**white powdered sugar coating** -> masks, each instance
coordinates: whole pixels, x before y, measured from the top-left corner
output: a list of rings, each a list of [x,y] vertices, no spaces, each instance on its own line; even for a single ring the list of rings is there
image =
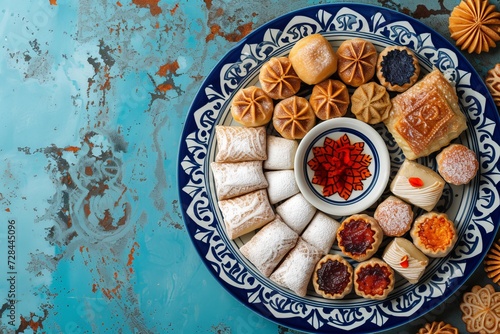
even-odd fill
[[[266,140],[266,131],[264,127],[258,127],[254,128],[246,127],[217,125],[215,128],[216,132],[217,146],[216,162],[232,162],[251,161],[258,160],[262,161],[267,159]]]
[[[295,140],[269,135],[267,137],[267,160],[265,160],[263,165],[264,169],[271,170],[285,170],[294,168],[294,162],[295,156],[298,146],[298,142]]]
[[[276,207],[276,211],[287,225],[300,235],[317,211],[317,209],[308,202],[300,192]]]
[[[278,171],[270,171],[264,173],[268,183],[268,189],[269,200],[271,204],[275,204],[288,198],[298,193],[299,191],[298,185],[297,185],[293,170],[282,170]]]
[[[478,163],[477,158],[474,152],[465,146],[457,144],[452,144],[441,152],[436,158],[438,165],[438,171],[443,178],[448,182],[457,185],[461,185],[469,183],[473,179],[477,172],[478,168]]]
[[[322,212],[318,211],[313,218],[301,236],[302,238],[310,244],[321,250],[324,255],[328,254],[336,238],[337,231],[340,226],[339,222],[327,215]]]
[[[407,232],[411,227],[413,219],[413,212],[410,205],[394,196],[391,196],[379,204],[374,214],[374,218],[377,220],[385,235],[390,236],[401,236]]]
[[[267,188],[268,184],[263,171],[262,165],[262,161],[247,161],[249,162],[226,163],[211,162],[211,167],[214,177],[216,192],[219,200],[224,200],[245,194],[255,190]]]

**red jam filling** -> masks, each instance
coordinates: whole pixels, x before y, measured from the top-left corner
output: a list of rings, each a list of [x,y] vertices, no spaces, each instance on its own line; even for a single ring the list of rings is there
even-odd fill
[[[370,249],[375,240],[373,236],[376,232],[371,229],[370,224],[363,220],[353,220],[346,223],[343,229],[339,233],[340,237],[340,244],[346,252],[356,255],[361,255],[366,254],[367,250]]]
[[[342,294],[347,286],[351,280],[351,275],[346,266],[342,263],[338,261],[333,261],[329,259],[319,268],[317,273],[318,277],[317,283],[318,283],[320,289],[326,293],[333,295]]]
[[[358,289],[368,295],[383,295],[385,289],[389,286],[391,282],[390,278],[391,274],[388,268],[384,266],[380,266],[378,263],[373,266],[368,266],[360,270],[357,276],[356,282],[358,285]]]

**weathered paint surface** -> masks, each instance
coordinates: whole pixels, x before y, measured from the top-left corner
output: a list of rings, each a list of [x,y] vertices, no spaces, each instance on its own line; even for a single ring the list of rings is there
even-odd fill
[[[15,269],[9,270],[6,256],[0,258],[0,333],[160,333],[197,332],[220,333],[285,333],[294,331],[276,325],[250,312],[225,292],[206,270],[191,244],[183,224],[177,196],[176,165],[178,142],[186,113],[200,83],[225,52],[254,29],[276,16],[322,1],[295,1],[285,6],[278,0],[259,2],[141,0],[119,1],[34,0],[29,2],[3,2],[0,11],[0,100],[2,120],[0,124],[0,247],[6,247],[9,220],[16,223],[16,250]],[[409,14],[431,25],[446,37],[448,15],[458,2],[441,0],[423,5],[416,1],[362,1],[382,5]],[[483,76],[495,58],[500,59],[498,49],[487,56],[469,58]],[[8,303],[8,271],[16,271],[15,312]]]

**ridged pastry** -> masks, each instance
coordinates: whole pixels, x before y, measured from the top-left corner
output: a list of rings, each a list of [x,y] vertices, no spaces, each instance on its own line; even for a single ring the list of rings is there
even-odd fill
[[[283,261],[270,276],[270,279],[278,284],[291,290],[300,296],[304,297],[307,292],[307,288],[316,264],[322,256],[322,253],[317,249],[299,237],[299,238],[295,246],[287,255]]]
[[[495,5],[490,4],[488,0],[464,0],[453,9],[450,15],[449,22],[449,30],[451,34],[451,38],[456,41],[456,45],[461,47],[461,50],[467,50],[468,53],[476,53],[487,52],[492,48],[496,46],[496,42],[500,41],[500,31],[498,27],[500,24],[500,14],[496,9]]]
[[[429,212],[420,216],[416,219],[410,232],[414,245],[423,253],[428,256],[433,258],[446,256],[453,248],[457,240],[457,232],[453,221],[451,221],[445,213]]]
[[[356,214],[344,219],[337,231],[337,239],[340,250],[347,256],[359,262],[366,260],[373,256],[377,251],[382,241],[383,233],[378,223],[374,218],[364,214]]]
[[[378,57],[376,74],[380,84],[390,91],[403,92],[413,85],[418,80],[420,73],[420,67],[419,62],[416,56],[408,47],[402,46],[389,46],[380,52]]]
[[[357,265],[354,271],[354,289],[356,294],[364,298],[378,300],[386,299],[389,293],[393,291],[395,282],[395,277],[393,269],[385,262],[377,258],[373,258]]]
[[[475,152],[461,144],[452,144],[445,148],[436,156],[436,160],[439,174],[441,175],[446,182],[456,185],[463,185],[469,183],[474,178],[478,171],[479,165]]]
[[[260,189],[268,188],[268,182],[263,172],[262,161],[244,161],[246,162],[228,163],[224,163],[212,162],[210,166],[214,177],[214,180],[217,196],[219,200],[224,200],[245,194]]]
[[[215,159],[216,162],[236,162],[262,160],[262,161],[267,159],[266,140],[266,131],[264,127],[259,127],[251,128],[236,126],[229,126],[217,125],[215,128],[217,144],[217,153]]]
[[[500,107],[500,63],[497,63],[492,69],[488,70],[487,74],[485,78],[485,82],[488,89],[491,94],[496,105]]]
[[[319,119],[324,120],[343,116],[346,114],[350,101],[349,93],[345,84],[338,80],[328,79],[319,83],[314,86],[310,96],[309,101],[316,115]]]
[[[402,164],[390,185],[391,192],[396,196],[427,211],[431,210],[434,208],[441,197],[444,187],[446,183],[438,173],[428,167],[411,160],[405,160]]]
[[[294,167],[295,154],[297,150],[298,146],[298,142],[295,140],[283,138],[278,136],[268,135],[267,138],[267,158],[264,162],[263,169],[270,170],[282,170],[293,169]]]
[[[284,99],[295,95],[299,90],[301,85],[301,81],[291,64],[290,60],[286,57],[272,57],[263,65],[259,73],[259,82],[262,88],[267,95],[274,99]]]
[[[460,308],[462,312],[462,319],[466,325],[466,330],[470,333],[487,333],[496,334],[499,332],[500,324],[500,292],[496,292],[492,285],[488,284],[483,287],[476,285],[472,287],[471,291],[464,293],[460,304]]]
[[[309,131],[313,128],[316,122],[316,116],[307,99],[297,96],[293,96],[279,102],[275,107],[273,118],[273,124],[276,131],[285,138],[290,139],[302,139],[306,134]]]
[[[231,107],[230,109],[233,119],[239,123],[245,126],[253,127],[265,125],[271,120],[274,108],[274,101],[260,88],[255,86],[251,86],[240,90],[236,93],[231,103]]]
[[[424,327],[420,328],[417,334],[459,334],[458,328],[455,327],[449,324],[442,321],[435,321],[431,323],[427,323]]]
[[[295,195],[289,198],[285,201],[280,204],[276,207],[276,213],[280,215],[284,222],[297,233],[301,234],[309,222],[310,222],[317,210],[317,209],[308,202],[300,192]]]
[[[327,254],[318,261],[314,271],[312,280],[315,291],[324,298],[333,299],[340,299],[352,291],[353,281],[353,270],[352,265],[341,256],[337,254]]]
[[[234,239],[259,228],[270,222],[276,217],[272,207],[269,202],[266,189],[262,189],[244,195],[225,200],[217,201],[222,214],[227,234],[230,239]]]
[[[391,100],[386,88],[374,82],[370,82],[361,85],[355,90],[351,97],[352,107],[351,105],[351,110],[357,119],[369,124],[376,124],[383,121],[388,117],[391,106]]]
[[[384,122],[388,130],[392,135],[407,159],[413,160],[427,155],[438,150],[447,145],[467,128],[466,119],[459,106],[458,99],[455,89],[439,70],[434,70],[406,91],[398,95],[391,100],[392,106],[389,116]]]
[[[343,41],[337,50],[338,61],[337,72],[341,80],[348,85],[355,87],[357,87],[367,82],[372,79],[375,73],[378,56],[377,50],[371,42],[360,38],[354,38]]]
[[[340,223],[331,217],[327,215],[318,210],[302,234],[301,237],[310,244],[322,251],[325,255],[329,253],[334,242],[336,238],[336,234],[339,227],[340,227]]]
[[[267,181],[268,185],[267,189],[270,203],[275,204],[281,201],[285,200],[298,193],[299,189],[297,184],[293,170],[278,170],[276,171],[268,171],[264,173],[264,175]]]
[[[393,237],[398,237],[402,236],[409,231],[413,222],[413,211],[410,205],[397,197],[393,196],[389,196],[378,205],[374,213],[374,217],[377,221],[386,236]]]
[[[312,85],[316,84],[326,79],[335,73],[337,69],[337,58],[336,54],[328,40],[320,34],[313,34],[300,39],[292,48],[289,54],[289,58],[299,78],[307,84]]]
[[[396,237],[387,245],[381,258],[394,269],[398,273],[412,284],[414,284],[418,282],[423,274],[429,262],[428,257],[419,250],[416,247],[412,242],[404,238]]]
[[[488,277],[495,283],[500,284],[500,240],[497,240],[492,246],[489,250],[485,258],[484,263],[484,269]]]
[[[247,243],[240,247],[241,252],[264,276],[268,277],[273,271],[285,256],[295,245],[299,237],[297,233],[292,230],[283,222],[278,215],[275,219],[267,224],[256,233]]]

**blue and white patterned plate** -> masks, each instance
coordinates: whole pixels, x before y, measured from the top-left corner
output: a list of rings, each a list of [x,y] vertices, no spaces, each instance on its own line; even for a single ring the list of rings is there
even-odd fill
[[[500,214],[498,184],[500,180],[499,146],[500,140],[499,119],[495,105],[482,80],[462,55],[446,40],[419,22],[400,13],[374,6],[340,3],[311,7],[290,13],[267,23],[250,34],[221,60],[201,86],[187,117],[179,151],[179,194],[186,227],[198,252],[209,269],[222,285],[237,299],[259,314],[284,326],[310,332],[375,332],[397,327],[423,315],[441,303],[458,289],[477,268],[493,241],[498,227]],[[476,152],[480,160],[480,172],[470,184],[461,187],[447,186],[436,209],[447,214],[457,225],[459,239],[453,251],[445,258],[432,260],[419,283],[412,285],[400,278],[386,301],[374,301],[358,298],[352,294],[341,300],[329,300],[318,298],[311,289],[305,298],[299,297],[262,276],[239,252],[239,247],[248,240],[247,236],[232,241],[226,236],[216,198],[213,179],[209,167],[215,152],[214,126],[218,124],[231,124],[232,120],[229,110],[230,100],[239,89],[257,83],[260,66],[273,56],[286,55],[294,43],[303,37],[313,33],[322,33],[335,47],[348,38],[359,37],[371,41],[380,51],[387,45],[406,45],[416,53],[424,73],[436,66],[455,84],[462,108],[467,117],[468,129],[456,141],[469,147]],[[404,156],[390,135],[381,124],[376,129],[384,138],[391,157],[391,174],[394,176]],[[435,169],[435,159],[432,155],[418,161]]]

